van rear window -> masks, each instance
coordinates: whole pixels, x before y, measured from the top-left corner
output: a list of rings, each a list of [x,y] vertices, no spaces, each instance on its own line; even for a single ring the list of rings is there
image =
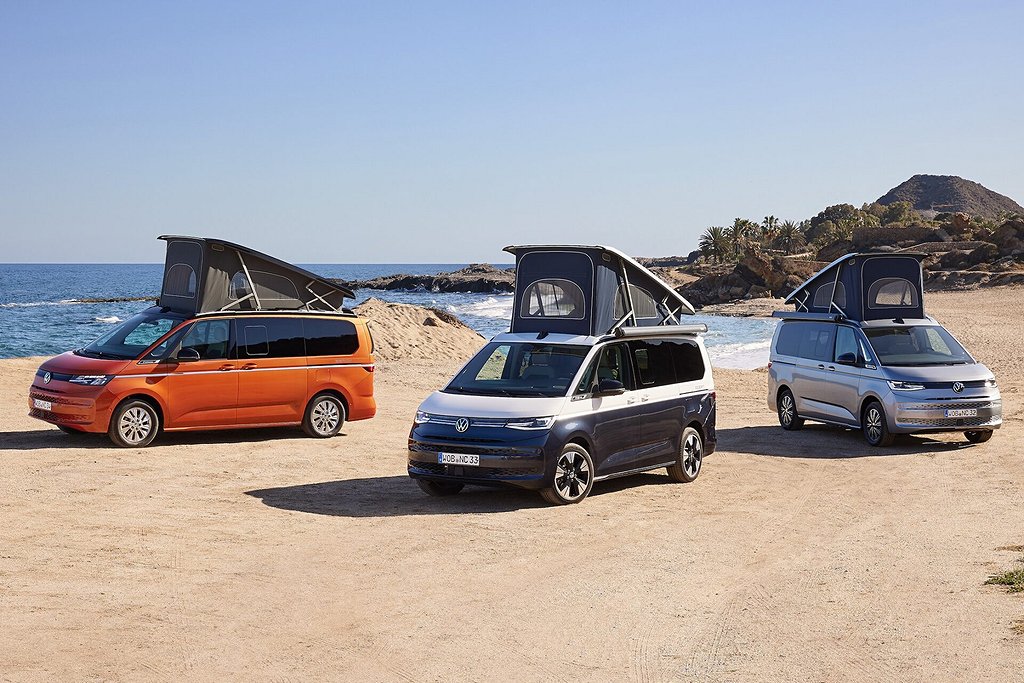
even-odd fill
[[[306,355],[311,356],[327,356],[350,355],[357,351],[359,345],[357,332],[354,324],[349,320],[303,318],[303,324],[306,340]]]

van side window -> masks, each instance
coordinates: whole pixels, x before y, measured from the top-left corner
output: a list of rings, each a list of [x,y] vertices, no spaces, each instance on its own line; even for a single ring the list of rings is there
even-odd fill
[[[196,350],[202,360],[228,359],[230,348],[230,320],[206,320],[195,323],[184,336],[181,343],[181,348],[191,348]]]
[[[834,343],[835,325],[830,323],[798,323],[793,326],[800,330],[800,338],[798,355],[806,359],[828,361],[832,360]]]
[[[781,355],[794,356],[799,356],[799,350],[801,339],[801,327],[807,323],[782,323],[776,343],[776,352]]]
[[[326,318],[322,319],[302,318],[306,342],[306,356],[330,356],[351,355],[357,351],[359,343],[355,326],[351,321]]]
[[[852,328],[840,325],[837,329],[834,358],[837,363],[843,355],[852,356],[855,361],[862,361],[863,359],[859,349],[855,332]]]
[[[639,340],[630,343],[638,375],[639,385],[646,387],[653,387],[676,383],[673,361],[673,353],[670,342],[659,340]]]
[[[621,382],[628,391],[633,388],[631,369],[628,356],[628,349],[624,344],[616,343],[604,347],[587,369],[576,388],[575,394],[590,394],[602,380],[609,379]]]
[[[699,347],[695,342],[683,341],[672,341],[668,343],[671,348],[676,382],[694,381],[703,379],[705,372],[704,362]]]
[[[279,317],[241,318],[236,320],[236,325],[241,331],[238,335],[239,357],[268,357],[272,358],[295,357],[303,357],[305,353],[302,324],[299,318],[283,316]]]

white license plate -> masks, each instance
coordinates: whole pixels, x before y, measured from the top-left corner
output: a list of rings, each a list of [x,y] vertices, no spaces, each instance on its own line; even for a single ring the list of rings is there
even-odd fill
[[[476,454],[446,453],[438,452],[438,463],[451,465],[480,466],[480,455]]]
[[[977,409],[947,409],[945,412],[945,417],[950,418],[977,417]]]
[[[46,401],[38,399],[33,399],[33,404],[34,408],[48,411],[52,411],[52,404],[50,401]]]

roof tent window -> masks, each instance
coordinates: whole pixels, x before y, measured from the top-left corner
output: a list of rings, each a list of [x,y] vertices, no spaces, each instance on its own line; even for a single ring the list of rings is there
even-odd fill
[[[296,285],[289,279],[280,275],[263,271],[250,271],[254,284],[256,295],[261,303],[270,302],[293,302],[299,300],[299,296]]]
[[[910,281],[903,278],[884,278],[876,281],[870,285],[868,293],[869,308],[908,307],[917,307],[919,304],[916,287]]]
[[[170,296],[176,296],[186,298],[194,298],[196,294],[197,282],[195,270],[187,264],[181,263],[177,263],[168,268],[165,276],[164,293]]]
[[[835,293],[834,302],[841,308],[846,308],[846,291],[843,283],[828,282],[818,287],[815,293],[813,304],[813,308],[823,308],[828,309],[833,296],[833,288]]]
[[[235,273],[232,277],[229,284],[229,299],[238,300],[246,297],[250,295],[251,291],[248,279],[244,272],[240,270]]]
[[[629,284],[629,293],[632,299],[634,316],[638,319],[660,319],[657,302],[648,291],[635,285]],[[613,308],[613,316],[618,320],[626,314],[627,301],[625,284],[620,286]]]
[[[585,314],[584,305],[584,295],[582,289],[574,282],[564,279],[541,279],[530,284],[526,289],[523,296],[522,309],[526,317],[564,318],[571,319],[583,319]]]

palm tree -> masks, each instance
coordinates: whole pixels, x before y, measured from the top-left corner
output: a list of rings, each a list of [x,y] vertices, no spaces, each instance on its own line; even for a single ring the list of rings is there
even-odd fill
[[[699,239],[698,247],[705,257],[713,257],[716,263],[720,263],[729,245],[725,229],[720,226],[713,226],[706,229]]]
[[[765,217],[761,225],[762,239],[765,243],[770,243],[777,235],[779,223],[778,219],[773,214]]]
[[[735,218],[733,224],[725,229],[725,236],[732,245],[734,258],[738,260],[741,248],[741,244],[751,236],[757,225],[748,219],[739,218]]]
[[[793,253],[793,246],[799,246],[804,240],[804,236],[800,224],[791,220],[787,220],[780,223],[778,237],[784,246],[787,255]]]

